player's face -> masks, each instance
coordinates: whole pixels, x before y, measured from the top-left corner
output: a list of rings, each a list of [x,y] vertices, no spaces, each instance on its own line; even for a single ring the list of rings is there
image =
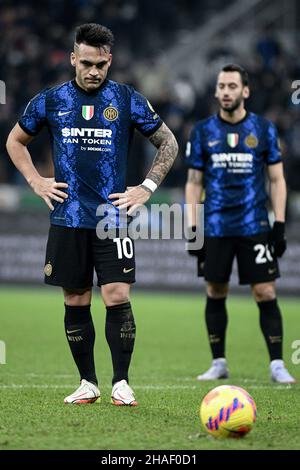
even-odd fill
[[[221,108],[225,111],[232,112],[239,108],[242,104],[243,106],[244,99],[248,98],[249,94],[249,88],[243,85],[240,74],[239,72],[220,72],[217,82],[215,96],[217,98]]]
[[[100,87],[107,75],[108,70],[111,64],[112,58],[109,47],[105,46],[101,47],[94,47],[82,43],[74,47],[74,52],[71,53],[71,64],[76,68],[76,81],[81,87],[87,91],[92,91]]]

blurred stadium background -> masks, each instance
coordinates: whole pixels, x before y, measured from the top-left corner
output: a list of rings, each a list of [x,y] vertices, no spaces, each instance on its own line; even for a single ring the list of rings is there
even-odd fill
[[[288,251],[280,263],[282,276],[278,284],[280,292],[288,294],[299,294],[300,262],[300,107],[292,102],[292,82],[300,78],[300,4],[295,0],[150,0],[46,0],[37,4],[34,0],[0,0],[0,25],[2,38],[0,45],[1,80],[6,83],[6,103],[0,106],[0,283],[41,284],[49,213],[43,202],[32,193],[21,176],[11,164],[5,149],[7,135],[31,97],[47,86],[53,86],[72,77],[74,72],[69,63],[69,53],[72,47],[74,27],[84,22],[99,22],[111,28],[115,35],[114,59],[109,78],[132,84],[149,98],[155,108],[176,135],[180,146],[180,154],[171,172],[159,191],[155,195],[153,202],[183,203],[183,192],[186,175],[183,159],[185,144],[193,123],[217,110],[213,96],[215,79],[218,71],[225,63],[236,62],[244,66],[250,74],[251,97],[247,105],[249,110],[263,114],[277,125],[281,138],[288,189]],[[194,260],[184,253],[184,242],[179,240],[163,241],[152,240],[137,243],[138,287],[197,290],[200,281],[195,276]],[[128,180],[130,185],[140,183],[144,177],[154,154],[152,145],[136,134],[130,157]],[[43,176],[53,175],[47,131],[43,131],[30,147],[36,165]]]

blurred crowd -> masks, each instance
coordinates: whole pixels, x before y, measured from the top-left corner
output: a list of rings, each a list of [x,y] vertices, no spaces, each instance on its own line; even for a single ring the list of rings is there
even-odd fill
[[[28,101],[43,88],[61,83],[73,77],[73,70],[69,63],[69,55],[73,43],[74,27],[85,22],[98,22],[111,28],[115,36],[114,60],[109,75],[111,79],[131,84],[143,92],[143,80],[140,73],[143,68],[150,67],[156,57],[186,33],[201,25],[213,12],[222,6],[222,0],[189,0],[188,4],[183,0],[150,0],[51,0],[38,3],[32,0],[14,2],[1,0],[0,9],[0,25],[2,39],[0,43],[1,80],[5,81],[7,90],[6,105],[0,105],[0,183],[24,184],[23,179],[11,164],[5,150],[5,140],[11,128],[23,111]],[[292,52],[282,45],[275,31],[266,30],[254,39],[247,56],[240,57],[237,51],[215,50],[207,59],[207,63],[223,60],[223,65],[233,60],[246,68],[250,76],[251,96],[247,105],[249,110],[263,114],[277,125],[285,158],[285,167],[288,184],[291,190],[300,191],[300,106],[292,103],[292,82],[300,78],[300,42]],[[180,155],[172,171],[164,183],[168,187],[184,186],[186,173],[183,161],[184,149],[191,127],[196,120],[202,119],[216,111],[213,81],[200,93],[191,83],[182,63],[182,75],[167,83],[153,83],[153,90],[148,85],[147,96],[156,110],[175,133],[180,145]],[[143,178],[153,156],[153,148],[142,138],[136,135],[131,153],[128,180],[130,184],[139,183]],[[44,177],[52,172],[50,151],[47,132],[43,131],[39,137],[33,141],[30,148],[35,164]]]

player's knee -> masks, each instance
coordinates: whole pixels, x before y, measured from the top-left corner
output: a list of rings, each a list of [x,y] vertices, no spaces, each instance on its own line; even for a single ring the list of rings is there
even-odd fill
[[[274,285],[269,283],[260,283],[262,284],[257,284],[252,286],[252,290],[254,297],[257,302],[261,302],[268,301],[272,300],[276,298],[276,294]]]
[[[91,289],[65,289],[64,287],[63,292],[64,290],[64,296],[65,304],[71,306],[84,306],[90,304],[91,300]]]
[[[115,283],[117,284],[109,284],[102,287],[102,294],[103,300],[106,306],[112,306],[121,304],[129,302],[129,287],[125,284],[119,284]]]
[[[217,298],[223,298],[227,296],[228,292],[228,284],[210,283],[208,283],[207,286],[207,293],[208,297],[219,299]]]

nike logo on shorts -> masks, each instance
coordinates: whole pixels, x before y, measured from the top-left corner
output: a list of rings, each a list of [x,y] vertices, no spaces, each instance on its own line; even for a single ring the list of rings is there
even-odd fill
[[[133,269],[134,271],[134,268],[130,268],[130,269],[123,268],[123,273],[128,273],[132,271]]]

